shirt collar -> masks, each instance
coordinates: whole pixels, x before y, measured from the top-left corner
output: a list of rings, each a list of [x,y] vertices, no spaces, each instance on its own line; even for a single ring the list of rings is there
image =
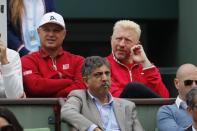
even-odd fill
[[[193,126],[192,127],[192,131],[197,131]]]
[[[49,52],[47,52],[41,48],[40,47],[39,51],[41,55],[43,58],[50,57],[48,53]],[[64,51],[62,47],[61,47],[59,51],[57,56],[58,56],[62,55]]]
[[[177,97],[175,102],[178,108],[180,108],[181,103],[182,103],[187,105],[185,101],[183,101],[179,96]]]
[[[94,100],[100,103],[100,100],[94,96],[88,91],[90,90],[87,90],[88,94],[92,100]],[[109,101],[108,103],[104,103],[107,104],[112,104],[114,100],[110,92],[108,93]]]

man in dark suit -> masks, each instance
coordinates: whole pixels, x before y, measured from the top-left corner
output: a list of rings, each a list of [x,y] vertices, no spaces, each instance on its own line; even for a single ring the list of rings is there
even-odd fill
[[[87,87],[87,90],[78,90],[72,91],[69,95],[67,100],[63,106],[61,110],[61,116],[63,120],[67,122],[73,126],[78,130],[83,131],[144,131],[137,117],[137,113],[135,109],[135,103],[119,98],[114,98],[109,91],[111,80],[111,75],[109,63],[105,60],[107,59],[97,56],[87,57],[83,64],[82,69],[82,73],[83,79]]]
[[[196,131],[197,129],[197,87],[194,88],[190,90],[190,91],[186,96],[186,100],[187,106],[188,104],[187,111],[191,114],[193,121],[193,122],[191,126],[184,131]],[[197,81],[193,81],[196,82],[197,84]]]

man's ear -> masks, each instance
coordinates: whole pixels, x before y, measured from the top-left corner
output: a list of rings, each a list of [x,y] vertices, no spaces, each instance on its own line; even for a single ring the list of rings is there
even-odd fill
[[[87,88],[88,86],[88,77],[86,76],[82,78],[84,79],[83,80]]]
[[[187,109],[187,113],[188,111],[191,115],[192,113],[192,107],[188,106]]]
[[[64,34],[66,37],[67,33],[67,30],[65,28],[64,30]]]
[[[37,28],[37,31],[39,35],[40,29],[39,28],[41,27]]]
[[[179,81],[176,77],[174,80],[174,84],[178,91],[179,87]]]

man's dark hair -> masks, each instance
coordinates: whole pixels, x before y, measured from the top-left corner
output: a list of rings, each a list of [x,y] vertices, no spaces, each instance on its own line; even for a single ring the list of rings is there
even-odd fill
[[[187,94],[186,97],[186,101],[187,105],[193,109],[196,105],[195,104],[195,96],[197,96],[197,87],[192,88]]]
[[[106,65],[109,69],[110,67],[110,66],[106,59],[102,57],[98,56],[89,56],[91,57],[87,57],[84,62],[82,66],[81,73],[82,71],[82,76],[84,77],[90,75],[94,69],[95,69],[104,65]]]

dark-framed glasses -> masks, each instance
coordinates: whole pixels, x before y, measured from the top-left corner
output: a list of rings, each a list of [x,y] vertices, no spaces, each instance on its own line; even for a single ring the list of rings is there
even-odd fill
[[[4,126],[0,128],[0,131],[15,131],[13,126],[10,124],[5,126]]]
[[[191,86],[193,83],[194,81],[197,86],[197,80],[185,80],[184,83],[185,86]]]

